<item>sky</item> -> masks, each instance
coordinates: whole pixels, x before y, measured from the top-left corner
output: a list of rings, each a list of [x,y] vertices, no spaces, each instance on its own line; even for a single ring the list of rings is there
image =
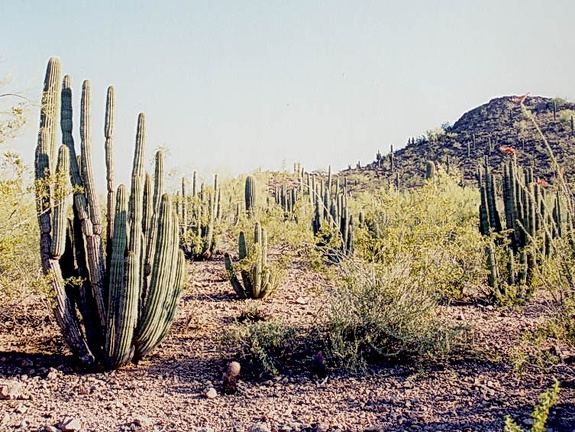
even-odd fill
[[[115,152],[118,170],[129,174],[138,112],[146,112],[148,161],[159,147],[167,151],[166,167],[178,175],[190,175],[195,170],[205,177],[217,172],[236,175],[257,170],[291,169],[296,161],[309,171],[331,167],[335,171],[373,161],[378,150],[384,153],[402,147],[410,137],[422,135],[446,122],[454,123],[462,114],[498,96],[527,93],[575,100],[575,31],[573,23],[575,4],[573,0],[243,0],[176,0],[172,1],[130,0],[0,0],[0,77],[7,81],[0,89],[0,93],[15,92],[39,102],[46,63],[51,56],[61,57],[64,73],[72,75],[76,126],[82,80],[89,79],[92,84],[94,164],[100,178],[104,179],[103,122],[107,85],[114,85],[116,97]],[[33,109],[27,126],[12,144],[30,162],[33,158],[39,114]]]

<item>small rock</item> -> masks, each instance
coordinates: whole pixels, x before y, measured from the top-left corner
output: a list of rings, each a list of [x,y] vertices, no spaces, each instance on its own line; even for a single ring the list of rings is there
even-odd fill
[[[26,412],[28,408],[24,405],[23,404],[19,404],[15,409],[14,411],[19,414],[22,414]]]
[[[49,425],[44,427],[44,432],[61,432],[60,429],[56,428],[55,426]]]
[[[217,391],[212,387],[208,389],[208,390],[205,394],[205,396],[209,399],[213,399],[217,397]]]
[[[308,299],[305,297],[298,297],[295,301],[296,303],[300,304],[304,305],[302,304],[306,304],[308,303]]]
[[[258,423],[253,425],[248,428],[248,432],[271,432],[271,430],[267,424],[265,423]]]
[[[146,427],[150,427],[153,423],[153,422],[150,418],[140,415],[136,415],[132,421],[132,423],[136,425],[137,426],[145,428]]]
[[[329,430],[330,426],[328,423],[322,422],[316,425],[314,429],[315,432],[326,432]]]
[[[17,399],[22,398],[23,390],[23,386],[21,382],[10,380],[0,382],[0,400]]]
[[[534,424],[534,420],[531,418],[526,418],[523,420],[523,424],[527,426],[530,426]]]
[[[81,430],[82,426],[81,420],[77,418],[73,418],[67,417],[61,423],[59,427],[62,432],[73,432]]]
[[[385,430],[382,426],[378,425],[374,425],[365,429],[364,432],[382,432]]]
[[[46,376],[46,380],[54,380],[54,379],[58,378],[59,374],[57,370],[53,368],[50,368],[48,373]]]

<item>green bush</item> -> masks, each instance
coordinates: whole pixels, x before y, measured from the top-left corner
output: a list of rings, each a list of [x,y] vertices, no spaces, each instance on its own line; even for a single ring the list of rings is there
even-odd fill
[[[439,316],[437,298],[426,286],[426,280],[416,277],[418,273],[413,271],[414,259],[408,255],[398,255],[393,265],[375,266],[347,261],[341,264],[345,274],[344,283],[335,289],[330,302],[327,336],[328,346],[326,351],[333,362],[353,370],[363,369],[367,364],[385,359],[399,361],[411,358],[436,358],[446,356],[463,341],[461,337],[463,328],[450,326],[442,322]]]
[[[36,253],[39,235],[35,207],[34,198],[26,179],[26,169],[16,155],[8,153],[1,158],[2,172],[0,179],[0,298],[15,298],[24,294],[23,289],[28,290],[32,288],[45,289],[45,283],[41,270],[39,257]]]
[[[262,376],[277,375],[283,368],[288,360],[294,353],[296,330],[283,322],[270,320],[271,321],[246,321],[242,323],[238,322],[224,331],[222,338],[223,347],[231,352],[242,364],[247,366],[247,370],[255,376]]]
[[[35,201],[28,169],[16,153],[6,150],[0,157],[0,300],[17,298],[27,294],[31,288],[45,290],[46,286],[41,270],[39,257],[36,253],[39,235],[36,219]],[[22,127],[26,122],[26,111],[30,108],[30,104],[21,97],[14,103],[13,93],[6,93],[4,97],[0,97],[0,145],[9,145],[10,140],[17,136]]]
[[[363,209],[365,217],[365,223],[355,231],[355,253],[366,261],[392,266],[398,256],[410,257],[411,275],[427,280],[425,286],[450,297],[460,298],[466,290],[475,289],[485,279],[484,260],[484,240],[477,231],[478,222],[477,209],[479,197],[475,188],[460,187],[455,179],[439,171],[434,182],[427,182],[424,187],[402,192],[383,188],[373,193],[366,193],[356,198],[353,205],[356,210]]]

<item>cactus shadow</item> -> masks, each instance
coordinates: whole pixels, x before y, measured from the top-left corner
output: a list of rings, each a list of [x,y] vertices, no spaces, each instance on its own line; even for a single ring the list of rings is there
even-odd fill
[[[59,368],[57,369],[67,368],[71,361],[71,357],[58,354],[32,353],[13,351],[0,351],[0,378],[10,378],[25,375],[29,377],[40,377],[44,378],[48,373],[51,368]]]

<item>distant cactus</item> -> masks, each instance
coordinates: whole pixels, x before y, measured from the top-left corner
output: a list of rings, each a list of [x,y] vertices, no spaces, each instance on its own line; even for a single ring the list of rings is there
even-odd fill
[[[256,187],[255,178],[250,175],[246,177],[245,184],[245,205],[248,216],[253,216],[255,211],[256,199]]]
[[[435,172],[436,168],[435,167],[435,163],[432,161],[427,161],[426,166],[425,180],[430,180],[435,176]]]
[[[147,206],[149,201],[149,182],[143,169],[145,126],[143,113],[139,117],[131,187],[129,193],[122,184],[114,191],[114,179],[112,151],[113,119],[113,88],[108,90],[105,125],[108,207],[106,213],[109,224],[106,234],[107,258],[103,251],[101,214],[94,182],[91,155],[91,131],[90,82],[84,81],[82,91],[80,121],[81,155],[79,164],[74,147],[70,78],[66,75],[60,88],[61,68],[59,59],[51,58],[46,73],[39,136],[36,151],[36,197],[38,205],[38,220],[41,233],[40,248],[43,270],[47,274],[55,296],[55,315],[65,340],[72,352],[84,367],[114,369],[143,357],[159,344],[167,332],[174,316],[185,275],[183,254],[178,250],[176,221],[169,196],[162,195],[152,218]],[[73,189],[73,217],[69,221],[65,198],[68,192],[68,177]],[[58,148],[55,133],[60,115],[63,145]],[[162,179],[155,178],[155,185],[161,184]],[[160,152],[158,159],[163,160]]]
[[[221,192],[219,188],[216,175],[214,178],[214,184],[213,189],[206,188],[202,185],[200,194],[189,196],[187,193],[186,182],[185,178],[182,179],[182,189],[180,199],[180,212],[181,222],[180,229],[181,245],[187,258],[194,260],[202,260],[209,259],[214,252],[217,244],[217,238],[215,225],[220,216],[220,208]],[[194,171],[193,184],[195,184],[196,176]]]

